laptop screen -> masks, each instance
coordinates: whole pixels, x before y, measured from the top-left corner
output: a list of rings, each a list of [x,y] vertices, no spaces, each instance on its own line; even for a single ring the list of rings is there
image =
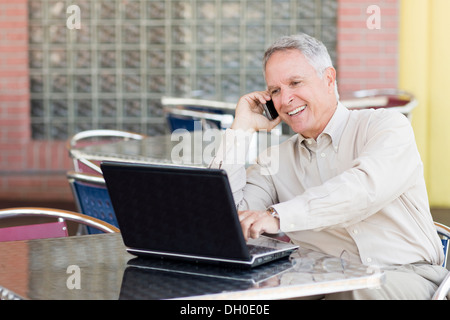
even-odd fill
[[[222,170],[167,166],[104,162],[101,166],[125,245],[130,248],[161,252],[223,258],[246,260],[250,259],[242,233],[226,173]]]

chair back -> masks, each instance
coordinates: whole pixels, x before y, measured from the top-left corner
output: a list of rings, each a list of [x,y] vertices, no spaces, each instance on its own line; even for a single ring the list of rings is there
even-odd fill
[[[177,129],[184,129],[190,131],[212,129],[225,129],[230,127],[234,119],[233,113],[234,115],[235,104],[223,102],[198,99],[178,98],[164,97],[160,100],[163,106],[163,110],[168,122],[169,127],[172,132]]]
[[[449,248],[450,231],[450,227],[447,226],[443,224],[436,222],[435,221],[435,226],[440,237],[442,242],[444,253],[444,260],[443,267],[446,267],[447,265],[448,254]]]
[[[100,169],[98,161],[94,161],[91,159],[87,159],[79,155],[78,149],[91,145],[110,143],[118,141],[137,140],[142,140],[147,136],[145,135],[133,132],[117,130],[86,130],[78,133],[73,136],[67,141],[66,146],[70,156],[73,160],[74,167],[75,171],[89,173],[98,174],[102,173]]]
[[[72,211],[48,208],[34,207],[20,207],[14,208],[0,209],[0,219],[21,218],[48,218],[57,219],[57,222],[24,225],[0,228],[0,241],[6,241],[27,240],[68,236],[66,221],[71,221],[83,225],[98,229],[103,233],[108,233],[119,232],[118,228],[98,219],[80,214]]]
[[[79,212],[86,215],[106,222],[116,227],[119,227],[117,221],[104,180],[102,176],[76,172],[70,170],[67,174],[68,180],[71,187],[77,208]],[[87,232],[90,234],[95,234],[100,232],[96,229],[91,227],[87,227]]]
[[[350,109],[365,109],[369,108],[373,109],[382,108],[386,108],[400,112],[406,116],[410,121],[412,117],[412,112],[418,104],[417,99],[410,93],[402,90],[394,89],[370,89],[368,90],[363,90],[355,91],[349,94],[343,95],[340,100],[343,105]]]

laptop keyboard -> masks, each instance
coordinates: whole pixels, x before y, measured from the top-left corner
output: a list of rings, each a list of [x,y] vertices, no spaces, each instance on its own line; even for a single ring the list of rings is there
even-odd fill
[[[274,250],[271,248],[265,247],[253,245],[247,244],[247,245],[250,255],[254,255],[263,254],[268,252],[272,252]]]

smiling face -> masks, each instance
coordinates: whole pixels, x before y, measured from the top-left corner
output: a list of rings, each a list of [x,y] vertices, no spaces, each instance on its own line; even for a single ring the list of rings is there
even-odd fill
[[[302,53],[296,49],[290,49],[273,53],[267,62],[265,72],[268,90],[272,97],[275,107],[279,114],[282,120],[290,126],[294,132],[302,134],[306,138],[312,138],[316,139],[326,126],[334,113],[337,105],[337,99],[335,93],[335,69],[330,67],[325,70],[321,78]]]

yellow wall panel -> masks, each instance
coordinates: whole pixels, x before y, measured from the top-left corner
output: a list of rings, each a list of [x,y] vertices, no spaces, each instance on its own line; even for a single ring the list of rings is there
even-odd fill
[[[447,79],[450,74],[450,21],[449,17],[450,9],[450,1],[446,0],[432,0],[430,2],[430,54],[430,93],[429,98],[430,110],[429,141],[430,145],[429,162],[429,171],[430,185],[429,183],[430,200],[438,206],[450,206],[450,81]]]
[[[412,122],[416,136],[417,143],[425,166],[425,173],[431,206],[438,207],[450,207],[450,82],[446,79],[450,72],[450,37],[448,33],[450,29],[450,20],[448,16],[450,9],[450,0],[401,0],[400,56],[400,88],[409,91],[415,95],[419,101],[419,105],[414,112]]]
[[[429,119],[428,97],[429,93],[428,80],[428,60],[429,62],[428,36],[429,32],[428,27],[429,23],[428,4],[428,0],[402,0],[400,23],[399,66],[399,82],[401,88],[414,94],[419,103],[413,112],[412,123],[416,137],[417,144],[424,164],[428,163],[428,125]],[[428,181],[428,175],[427,166],[425,166],[425,176]]]

